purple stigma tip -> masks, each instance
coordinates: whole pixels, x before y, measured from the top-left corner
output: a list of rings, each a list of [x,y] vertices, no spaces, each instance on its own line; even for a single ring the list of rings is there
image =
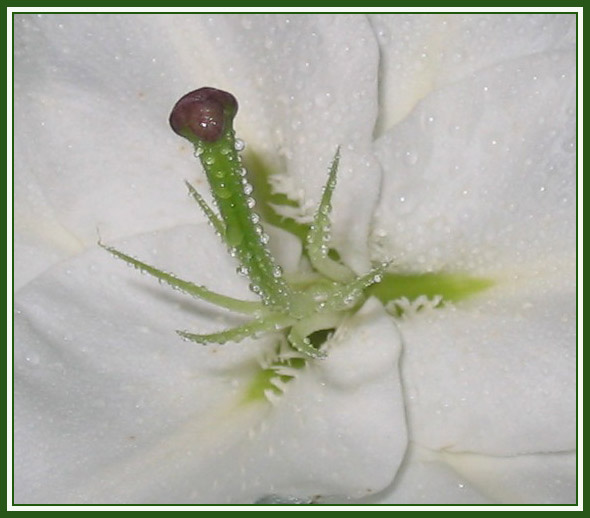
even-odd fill
[[[169,121],[172,128],[176,133],[190,140],[198,139],[207,142],[214,142],[220,139],[229,123],[230,126],[238,108],[238,103],[233,95],[224,91],[209,87],[203,87],[186,94],[176,103],[170,115]]]

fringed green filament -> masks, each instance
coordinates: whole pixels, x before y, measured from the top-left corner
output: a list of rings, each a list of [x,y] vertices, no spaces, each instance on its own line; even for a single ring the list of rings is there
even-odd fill
[[[364,292],[367,288],[382,281],[383,275],[390,263],[383,263],[367,273],[357,278],[351,282],[337,288],[331,294],[325,305],[332,311],[343,311],[351,308],[355,306],[361,301],[365,300],[366,296]]]
[[[193,186],[187,181],[184,181],[188,189],[190,194],[193,198],[198,204],[210,223],[214,228],[217,234],[223,237],[226,232],[225,223],[216,215],[203,198]]]
[[[202,286],[183,280],[171,274],[158,269],[155,267],[134,258],[114,248],[99,243],[100,246],[109,252],[114,256],[122,260],[141,271],[150,275],[167,284],[173,288],[188,294],[196,298],[238,313],[251,314],[259,312],[264,308],[259,302],[253,301],[245,301],[215,293]]]
[[[326,353],[315,348],[308,337],[304,334],[300,328],[300,323],[292,327],[288,335],[288,341],[298,351],[311,358],[317,359],[326,357]]]
[[[328,179],[323,191],[320,203],[315,215],[307,237],[306,247],[311,263],[316,270],[332,280],[340,282],[349,282],[353,280],[355,276],[350,269],[328,257],[331,225],[330,224],[331,202],[332,195],[336,185],[336,178],[340,157],[340,151],[337,149],[330,168]]]
[[[256,336],[260,334],[279,330],[292,323],[292,319],[284,316],[275,314],[264,319],[256,320],[251,321],[243,325],[220,332],[208,334],[197,334],[184,331],[176,331],[180,336],[188,340],[201,344],[208,344],[212,343],[223,344],[229,341],[238,342],[248,337]]]

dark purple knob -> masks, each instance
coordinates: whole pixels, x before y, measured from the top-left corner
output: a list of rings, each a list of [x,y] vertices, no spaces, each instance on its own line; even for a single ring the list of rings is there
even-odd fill
[[[220,139],[226,129],[231,123],[237,112],[238,104],[234,96],[227,92],[209,87],[204,87],[185,94],[177,103],[172,110],[169,120],[172,129],[178,134],[192,141],[196,139],[208,142],[214,142]]]

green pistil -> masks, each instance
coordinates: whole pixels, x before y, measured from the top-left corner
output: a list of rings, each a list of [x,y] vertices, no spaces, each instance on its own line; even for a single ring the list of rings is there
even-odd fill
[[[233,121],[238,109],[237,100],[229,93],[208,86],[188,93],[177,102],[170,115],[170,125],[175,132],[192,143],[207,176],[215,206],[209,207],[204,198],[187,182],[189,192],[239,263],[237,272],[250,278],[252,291],[259,295],[263,302],[243,301],[216,293],[203,286],[179,278],[108,246],[101,245],[116,257],[176,289],[222,308],[251,315],[252,319],[236,327],[205,334],[177,330],[184,339],[201,344],[234,342],[268,333],[279,335],[279,345],[271,362],[263,362],[244,391],[242,401],[275,400],[308,362],[325,357],[328,351],[324,344],[346,316],[354,312],[371,296],[377,297],[395,317],[409,310],[438,307],[439,303],[460,301],[488,289],[495,283],[491,280],[457,273],[440,272],[416,274],[404,273],[386,273],[390,263],[382,263],[363,275],[357,276],[340,261],[338,251],[330,247],[331,197],[336,186],[339,152],[334,157],[320,201],[311,223],[301,223],[280,214],[280,206],[298,209],[300,205],[285,194],[273,192],[271,173],[255,155],[249,152],[250,174],[243,166],[240,153],[244,145],[234,137]],[[263,221],[288,231],[298,237],[309,264],[300,272],[289,275],[287,282],[267,245],[269,238],[262,225]]]

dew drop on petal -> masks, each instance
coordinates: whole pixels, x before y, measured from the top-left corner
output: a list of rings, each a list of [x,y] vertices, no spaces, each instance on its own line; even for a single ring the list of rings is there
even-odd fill
[[[236,270],[237,273],[244,276],[248,276],[249,272],[249,268],[243,265],[240,265]]]
[[[416,164],[418,160],[418,156],[415,152],[411,151],[406,151],[404,157],[404,161],[409,165],[414,165]]]

